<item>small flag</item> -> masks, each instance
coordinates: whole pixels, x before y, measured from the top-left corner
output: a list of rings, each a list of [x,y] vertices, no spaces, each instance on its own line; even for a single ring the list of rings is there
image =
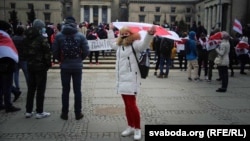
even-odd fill
[[[236,19],[235,18],[233,26],[233,30],[241,34],[242,34],[242,26],[240,22]]]

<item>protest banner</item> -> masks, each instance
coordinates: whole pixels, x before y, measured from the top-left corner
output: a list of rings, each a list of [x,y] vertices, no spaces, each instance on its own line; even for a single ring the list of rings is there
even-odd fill
[[[112,38],[114,39],[106,39],[92,40],[88,40],[89,48],[90,51],[94,51],[107,50],[111,50],[112,48],[111,49],[111,44],[115,42],[116,38]]]

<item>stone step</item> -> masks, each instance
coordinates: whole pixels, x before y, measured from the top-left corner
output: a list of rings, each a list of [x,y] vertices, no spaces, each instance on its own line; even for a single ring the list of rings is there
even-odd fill
[[[104,56],[103,57],[101,52],[100,51],[100,55],[98,59],[99,60],[99,64],[97,66],[95,63],[95,58],[93,55],[92,60],[93,64],[90,64],[88,56],[83,62],[83,69],[115,69],[115,64],[116,58],[115,53],[113,50],[110,55]],[[154,51],[151,51],[150,69],[154,69],[155,68],[154,59],[153,60],[154,56]],[[174,60],[174,68],[170,68],[173,69],[179,69],[179,62],[177,54]],[[52,67],[52,69],[59,69],[59,64],[54,64]],[[234,65],[233,67],[234,69],[238,69],[241,67],[238,65]]]
[[[94,64],[96,63],[90,64],[88,60],[85,60],[83,63],[83,69],[115,69],[115,60],[99,60],[99,64]],[[174,61],[174,68],[170,68],[173,69],[180,69],[179,67],[179,63],[178,61]],[[154,69],[155,67],[155,65],[151,59],[150,69]],[[53,69],[59,69],[59,63],[58,65],[57,63],[53,65],[52,68]],[[240,69],[240,65],[233,65],[233,68],[236,69]],[[246,66],[246,70],[247,69],[250,67]]]

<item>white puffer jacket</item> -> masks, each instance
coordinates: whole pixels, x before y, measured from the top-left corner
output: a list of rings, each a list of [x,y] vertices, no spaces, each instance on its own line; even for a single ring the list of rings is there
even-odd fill
[[[115,41],[115,43],[111,45],[113,49],[116,50],[116,84],[117,92],[118,94],[135,95],[140,93],[141,78],[137,62],[133,53],[132,46],[117,46]],[[133,46],[137,55],[142,51],[148,48],[151,40],[153,39],[153,36],[147,34],[143,40],[137,40],[133,42]]]

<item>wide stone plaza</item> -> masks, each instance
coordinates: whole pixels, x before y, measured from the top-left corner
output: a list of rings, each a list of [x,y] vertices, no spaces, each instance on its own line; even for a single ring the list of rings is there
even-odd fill
[[[27,120],[24,115],[27,90],[22,71],[20,74],[20,80],[22,95],[13,105],[23,108],[21,111],[13,113],[5,113],[5,110],[0,111],[0,141],[133,141],[133,136],[127,137],[121,137],[120,134],[126,127],[126,120],[124,112],[124,106],[121,96],[116,94],[115,87],[115,71],[111,69],[107,70],[87,69],[83,70],[82,91],[83,98],[82,99],[84,118],[81,120],[75,120],[73,104],[74,104],[73,92],[71,90],[69,119],[66,121],[60,119],[61,107],[61,85],[59,69],[51,69],[48,73],[47,86],[44,110],[51,113],[50,117],[42,119],[37,119],[33,117]],[[218,93],[214,91],[220,87],[220,82],[214,80],[219,77],[216,69],[213,73],[213,79],[211,83],[206,82],[205,80],[197,82],[187,80],[187,72],[177,70],[170,70],[169,77],[162,79],[156,78],[153,74],[153,70],[151,70],[150,75],[147,79],[143,79],[141,93],[137,98],[141,114],[141,124],[143,136],[142,141],[145,141],[145,129],[144,125],[148,124],[159,125],[182,125],[186,124],[191,125],[219,124],[224,125],[229,125],[233,124],[240,125],[250,125],[250,73],[247,69],[247,75],[240,75],[238,70],[235,71],[235,76],[229,78],[229,84],[227,93]]]

